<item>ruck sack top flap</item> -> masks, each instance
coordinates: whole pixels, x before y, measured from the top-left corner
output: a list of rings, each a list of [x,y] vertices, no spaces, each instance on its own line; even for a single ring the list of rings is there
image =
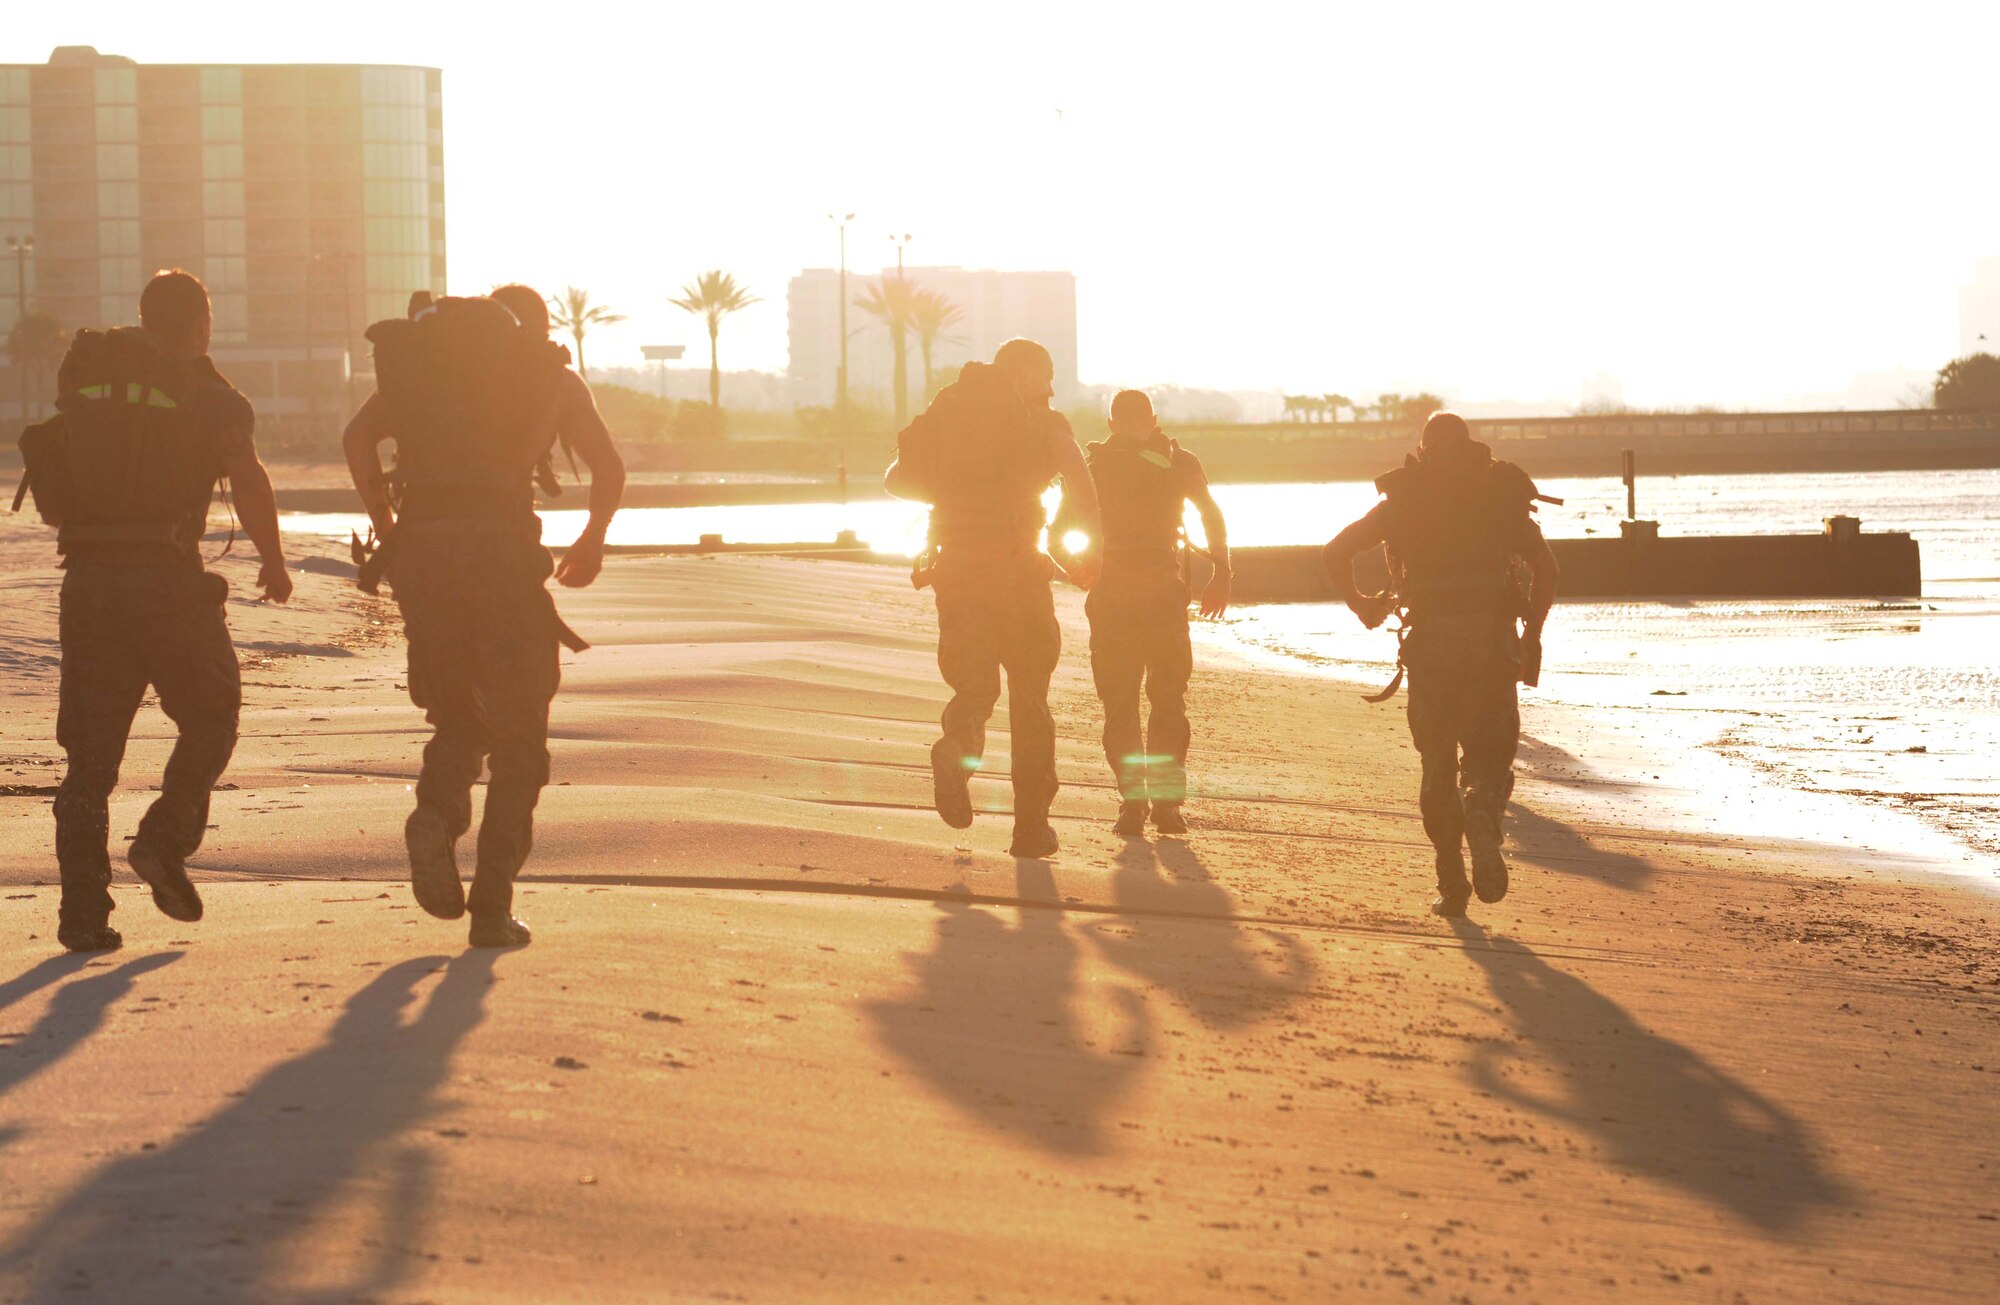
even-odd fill
[[[524,330],[505,307],[491,299],[446,297],[414,319],[390,319],[373,324],[366,333],[374,352],[378,397],[387,409],[390,432],[398,445],[392,481],[406,516],[494,516],[532,511],[534,477],[555,438],[561,376],[569,361],[566,348]]]
[[[1389,503],[1388,546],[1391,568],[1400,594],[1413,609],[1462,610],[1518,607],[1522,599],[1520,542],[1531,519],[1538,491],[1530,477],[1517,465],[1493,459],[1487,446],[1475,442],[1453,457],[1434,462],[1413,458],[1374,482]]]
[[[195,403],[202,372],[168,353],[143,329],[128,327],[78,331],[58,371],[57,417],[23,433],[22,445],[39,511],[60,521],[59,549],[67,555],[80,546],[133,545],[191,555],[198,547],[212,490],[224,471],[216,441],[201,425]]]
[[[1024,401],[1011,383],[989,364],[966,363],[959,380],[944,389],[909,431],[918,446],[909,451],[923,462],[934,497],[931,534],[948,549],[955,546],[1034,551],[1045,516],[1040,497],[1056,473],[1049,440],[1053,415]]]

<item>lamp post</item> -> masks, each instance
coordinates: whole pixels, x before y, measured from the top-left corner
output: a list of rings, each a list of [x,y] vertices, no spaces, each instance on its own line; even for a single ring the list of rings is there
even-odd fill
[[[850,212],[843,215],[828,214],[828,219],[837,224],[839,233],[839,250],[838,311],[840,342],[840,358],[837,375],[836,405],[836,423],[844,430],[848,401],[848,338],[846,318],[847,301],[846,295],[845,238],[846,224],[854,220],[856,215]]]
[[[35,237],[31,234],[24,236],[9,236],[7,240],[8,248],[13,254],[16,262],[17,306],[17,317],[25,317],[27,313],[26,262],[35,247]]]
[[[893,234],[889,238],[896,243],[897,253],[897,263],[899,280],[904,274],[904,248],[913,238],[913,234],[905,233],[899,238]]]
[[[27,316],[26,264],[28,256],[34,249],[35,243],[33,234],[23,236],[8,236],[7,241],[9,250],[13,253],[16,264],[17,306],[17,322]],[[12,364],[18,372],[18,402],[21,418],[24,424],[28,417],[28,390],[27,369],[19,359],[12,359]]]

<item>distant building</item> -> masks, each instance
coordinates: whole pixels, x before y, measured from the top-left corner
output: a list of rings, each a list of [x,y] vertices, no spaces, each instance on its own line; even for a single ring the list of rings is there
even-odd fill
[[[363,331],[370,320],[401,314],[412,290],[444,291],[446,282],[441,77],[438,69],[348,65],[142,65],[86,47],[64,47],[44,65],[0,65],[0,239],[33,237],[32,253],[0,263],[0,334],[12,325],[22,302],[55,315],[67,329],[135,322],[139,290],[155,270],[180,266],[202,277],[214,299],[216,361],[268,413],[317,413],[328,419],[347,406],[352,368],[369,366]],[[14,396],[3,387],[0,412]]]
[[[1068,272],[1009,272],[948,267],[912,267],[905,273],[915,285],[941,293],[963,313],[934,351],[933,365],[942,370],[955,368],[970,360],[990,360],[999,344],[1023,335],[1047,346],[1055,362],[1057,402],[1071,402],[1079,393],[1075,276]],[[840,356],[839,273],[832,269],[807,269],[791,280],[788,296],[790,357],[789,374],[795,404],[830,405],[835,399]],[[877,276],[897,274],[893,269],[880,273],[848,272],[849,392],[889,407],[894,355],[886,327],[853,304]],[[912,408],[923,404],[921,360],[914,338],[910,340],[909,383]]]
[[[2000,257],[1990,257],[1977,261],[1974,281],[1960,289],[1960,356],[1979,352],[2000,355]]]

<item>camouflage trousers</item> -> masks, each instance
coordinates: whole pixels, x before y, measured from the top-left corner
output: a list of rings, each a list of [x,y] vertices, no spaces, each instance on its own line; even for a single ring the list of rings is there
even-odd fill
[[[399,527],[388,572],[408,640],[408,691],[433,728],[416,788],[416,801],[441,813],[454,840],[468,832],[472,823],[472,791],[484,768],[490,772],[468,904],[473,911],[505,911],[511,907],[513,884],[532,847],[534,810],[549,779],[548,718],[560,677],[556,614],[544,583],[553,569],[533,524],[520,528]]]
[[[1191,732],[1185,702],[1192,664],[1186,584],[1175,568],[1158,568],[1130,574],[1107,571],[1086,599],[1093,680],[1104,710],[1103,747],[1124,801],[1180,802],[1187,794],[1185,763]],[[1151,709],[1142,725],[1141,694]]]
[[[1514,784],[1513,765],[1519,746],[1520,718],[1518,702],[1519,644],[1511,621],[1484,620],[1460,622],[1437,621],[1413,631],[1404,649],[1408,672],[1408,722],[1422,765],[1420,804],[1426,834],[1437,850],[1446,854],[1462,848],[1467,821],[1488,822],[1497,840]]]
[[[1056,773],[1054,724],[1048,701],[1050,683],[1061,654],[1061,632],[1054,610],[1048,571],[1032,564],[1043,560],[1038,557],[1029,562],[940,568],[935,584],[939,632],[938,665],[953,694],[941,718],[943,740],[975,764],[984,754],[987,724],[999,700],[1004,670],[1008,699],[1016,822],[1045,818],[1059,786]]]
[[[108,809],[135,716],[149,686],[179,731],[156,799],[142,818],[137,837],[184,858],[199,849],[207,823],[212,788],[226,767],[237,739],[241,699],[240,672],[223,611],[228,586],[220,577],[195,570],[156,566],[76,563],[64,575],[60,604],[61,664],[57,737],[67,756],[67,770],[54,803],[63,923],[101,924],[111,912]]]

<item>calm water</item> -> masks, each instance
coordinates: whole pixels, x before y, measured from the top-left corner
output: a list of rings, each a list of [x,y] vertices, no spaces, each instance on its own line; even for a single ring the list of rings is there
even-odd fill
[[[1908,530],[1922,545],[1926,593],[1920,602],[1821,600],[1562,604],[1550,622],[1542,697],[1571,705],[1604,726],[1729,763],[1694,783],[1727,789],[1732,774],[1811,794],[1812,800],[1792,804],[1791,832],[1827,832],[1832,808],[1848,814],[1839,840],[1954,858],[1986,873],[2000,861],[2000,780],[1993,758],[2000,736],[2000,471],[1657,478],[1640,482],[1639,508],[1668,534],[1814,533],[1829,514],[1857,515],[1868,530]],[[884,552],[913,554],[923,546],[924,512],[911,504],[872,503],[636,510],[619,514],[610,539],[617,544],[694,543],[704,533],[743,543],[829,542],[844,528]],[[1296,605],[1242,609],[1203,636],[1243,652],[1364,682],[1385,680],[1395,655],[1391,636],[1362,630],[1341,607]],[[1217,486],[1236,545],[1321,543],[1377,500],[1365,483]],[[1566,505],[1542,509],[1550,537],[1616,535],[1625,491],[1613,477],[1543,481]],[[289,531],[343,536],[357,518],[298,515],[285,520]],[[567,544],[582,527],[582,511],[544,513],[544,542]],[[1767,800],[1755,823],[1768,831],[1775,807]],[[1568,740],[1568,751],[1590,750],[1585,737]]]

